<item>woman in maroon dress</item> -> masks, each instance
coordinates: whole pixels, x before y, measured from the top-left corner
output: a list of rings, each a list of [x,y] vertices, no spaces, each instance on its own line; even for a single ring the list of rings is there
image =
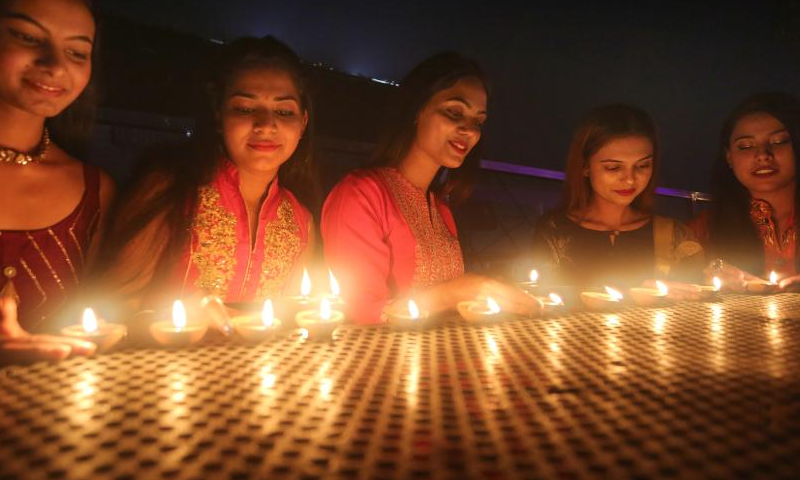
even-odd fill
[[[90,92],[86,88],[90,81],[95,25],[93,15],[84,0],[5,0],[0,3],[0,134],[0,219],[0,302],[0,361],[43,358],[62,358],[71,354],[91,352],[92,345],[57,337],[31,334],[52,329],[54,313],[74,294],[97,245],[99,226],[113,190],[112,182],[103,172],[75,158],[76,145],[72,144],[81,114],[87,111]]]

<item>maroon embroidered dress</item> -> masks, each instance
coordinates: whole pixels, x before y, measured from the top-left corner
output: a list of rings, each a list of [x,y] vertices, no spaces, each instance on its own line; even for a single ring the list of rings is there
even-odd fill
[[[54,225],[36,230],[0,230],[0,265],[3,274],[0,278],[0,288],[5,287],[10,276],[19,297],[19,318],[21,326],[28,331],[37,332],[45,329],[48,317],[55,313],[75,291],[81,279],[84,265],[91,241],[96,232],[100,214],[99,190],[100,186],[99,170],[95,167],[83,164],[84,192],[76,208],[66,217]]]
[[[382,309],[392,298],[403,295],[413,288],[433,285],[464,275],[464,266],[454,220],[448,207],[442,200],[415,187],[393,167],[352,172],[336,185],[326,200],[323,210],[321,226],[326,260],[339,280],[342,295],[347,303],[349,317],[357,323],[365,324],[380,322]]]
[[[239,186],[239,172],[231,162],[225,161],[210,184],[200,188],[196,213],[193,222],[190,243],[178,268],[183,295],[196,291],[215,294],[228,302],[236,302],[260,300],[281,294],[296,270],[304,268],[300,261],[308,243],[310,214],[289,191],[279,187],[277,179],[273,181],[259,212],[255,239],[252,243],[247,211]]]

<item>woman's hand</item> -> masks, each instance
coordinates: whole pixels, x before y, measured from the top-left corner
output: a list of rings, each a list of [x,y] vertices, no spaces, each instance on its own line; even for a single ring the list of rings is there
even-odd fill
[[[792,292],[800,292],[800,275],[793,275],[795,276],[788,277],[781,280],[778,285],[781,291]]]
[[[765,281],[729,263],[725,262],[720,259],[716,259],[709,264],[703,271],[709,285],[713,277],[718,277],[722,283],[722,289],[740,293],[747,291],[747,283],[762,283]]]
[[[49,335],[33,335],[25,331],[18,322],[16,302],[10,298],[0,298],[0,364],[13,363],[25,363],[43,360],[58,360],[77,355],[91,355],[97,349],[94,343],[72,338]]]
[[[231,333],[231,320],[228,311],[220,297],[215,295],[206,295],[200,301],[200,315],[203,320],[207,322],[210,327],[219,331],[227,336]]]
[[[503,311],[526,316],[537,316],[541,314],[542,306],[540,301],[527,293],[518,286],[475,274],[465,274],[465,275],[442,284],[446,291],[446,296],[449,300],[447,308],[455,309],[457,302],[466,300],[485,299],[489,297],[496,301]]]

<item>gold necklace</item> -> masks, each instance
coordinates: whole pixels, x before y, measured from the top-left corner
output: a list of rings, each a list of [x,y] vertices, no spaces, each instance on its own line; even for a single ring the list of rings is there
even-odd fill
[[[48,129],[44,128],[41,140],[35,152],[31,153],[24,153],[8,148],[0,148],[0,163],[12,163],[23,166],[31,163],[40,162],[45,159],[50,143],[50,139]]]

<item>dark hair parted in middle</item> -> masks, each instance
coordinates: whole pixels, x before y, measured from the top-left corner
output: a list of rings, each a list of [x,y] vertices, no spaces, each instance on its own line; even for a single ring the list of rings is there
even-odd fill
[[[210,182],[226,155],[220,122],[220,113],[226,89],[239,73],[248,69],[268,67],[289,74],[298,93],[301,110],[308,114],[309,122],[292,156],[278,168],[278,178],[282,187],[292,192],[302,204],[313,211],[318,207],[317,177],[313,160],[313,135],[311,102],[305,79],[305,68],[296,54],[287,46],[273,37],[255,38],[246,36],[220,48],[215,62],[211,66],[204,92],[207,100],[204,111],[198,118],[192,141],[182,145],[155,149],[146,156],[129,187],[119,198],[116,217],[108,232],[101,265],[109,263],[116,252],[152,222],[163,218],[165,245],[160,249],[153,279],[144,289],[149,289],[166,279],[190,238],[189,232],[196,209],[199,189]]]
[[[717,156],[712,179],[713,203],[709,209],[709,242],[708,249],[711,257],[719,257],[734,264],[738,267],[760,276],[764,268],[764,248],[763,243],[750,216],[750,193],[738,180],[728,162],[727,156],[731,145],[731,135],[739,120],[751,114],[767,113],[782,123],[786,129],[792,142],[796,173],[800,156],[800,100],[790,94],[781,92],[763,92],[752,95],[735,107],[725,120],[720,133]],[[800,197],[800,182],[795,183],[795,205]],[[795,225],[800,219],[800,211],[795,208]],[[797,262],[800,262],[800,256],[796,256]]]
[[[583,211],[589,204],[593,194],[590,179],[583,173],[589,164],[589,159],[609,142],[620,138],[641,137],[647,138],[653,145],[653,173],[645,189],[631,203],[632,208],[643,213],[650,213],[653,207],[655,190],[655,173],[659,165],[658,141],[655,124],[648,113],[637,107],[624,104],[613,104],[594,108],[580,123],[572,139],[569,149],[565,173],[565,185],[562,203],[562,207],[566,213]]]
[[[451,87],[464,78],[475,78],[480,81],[489,97],[489,87],[485,74],[476,63],[454,52],[443,52],[430,57],[419,64],[402,80],[388,110],[387,126],[383,133],[372,158],[372,164],[391,166],[397,164],[409,153],[417,133],[417,118],[428,102],[436,93]],[[431,189],[456,204],[466,199],[472,191],[478,166],[478,148],[473,148],[460,168],[454,170],[444,177],[444,181],[432,184]]]

